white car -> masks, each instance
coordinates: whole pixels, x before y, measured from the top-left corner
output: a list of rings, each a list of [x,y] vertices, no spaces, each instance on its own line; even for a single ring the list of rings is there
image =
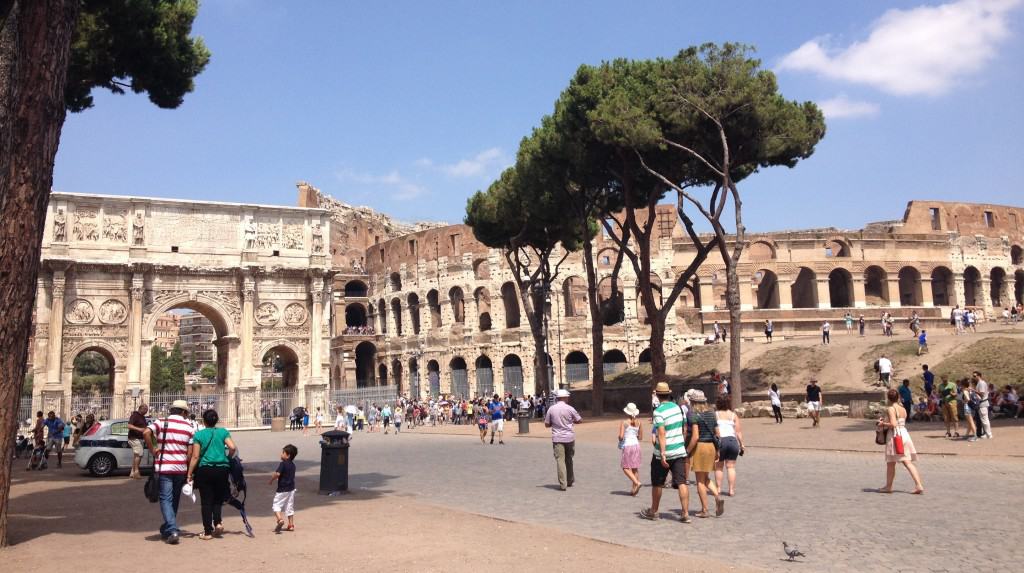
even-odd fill
[[[92,476],[103,477],[108,476],[118,470],[130,471],[133,459],[133,452],[128,443],[128,419],[99,421],[83,435],[75,452],[74,462],[81,468],[88,470]],[[154,466],[152,455],[148,448],[144,448],[140,469],[151,470]]]

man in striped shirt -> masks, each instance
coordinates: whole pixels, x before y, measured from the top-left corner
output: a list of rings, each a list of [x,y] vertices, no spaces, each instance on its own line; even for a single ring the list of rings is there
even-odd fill
[[[685,427],[686,419],[680,406],[672,399],[670,386],[666,383],[662,382],[657,384],[656,389],[659,405],[654,412],[653,425],[656,434],[654,454],[651,463],[652,499],[651,506],[641,511],[641,517],[650,520],[659,520],[658,511],[663,487],[670,472],[672,476],[672,486],[678,490],[682,511],[681,521],[688,524],[692,521],[688,512],[688,497],[686,458]],[[691,441],[695,441],[698,435],[695,425],[691,432]]]
[[[166,543],[174,545],[179,543],[179,532],[176,519],[182,487],[185,485],[188,465],[192,454],[194,427],[186,417],[188,413],[188,404],[183,400],[177,400],[172,403],[168,418],[155,420],[144,430],[144,440],[151,450],[155,465],[154,472],[158,475],[159,491],[159,504],[164,521],[160,528],[161,537]]]

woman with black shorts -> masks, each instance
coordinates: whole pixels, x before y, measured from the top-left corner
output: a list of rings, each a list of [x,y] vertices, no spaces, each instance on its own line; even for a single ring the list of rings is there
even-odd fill
[[[736,460],[743,452],[743,441],[741,423],[740,419],[731,408],[731,399],[727,396],[720,396],[716,402],[716,410],[717,426],[720,442],[719,456],[715,466],[715,473],[716,481],[719,491],[726,492],[724,477],[728,477],[729,485],[727,493],[731,498],[735,493],[736,472],[735,468]]]

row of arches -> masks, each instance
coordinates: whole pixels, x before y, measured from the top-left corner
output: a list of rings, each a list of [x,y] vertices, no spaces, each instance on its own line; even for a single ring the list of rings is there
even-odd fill
[[[347,302],[345,309],[345,327],[375,327],[379,333],[387,333],[389,324],[387,317],[388,313],[397,335],[405,335],[407,330],[414,334],[421,333],[421,299],[417,293],[409,293],[403,298],[396,296],[391,298],[390,302],[382,298],[367,304],[357,300]],[[518,291],[512,282],[508,282],[501,286],[500,298],[504,308],[505,328],[519,328],[521,321],[520,305],[518,297]],[[492,298],[488,287],[480,287],[473,292],[473,301],[477,309],[478,329],[482,331],[491,330],[494,326],[491,311]],[[464,324],[466,320],[465,306],[466,302],[462,287],[451,287],[447,295],[447,300],[452,310],[452,320],[457,324]],[[427,316],[431,328],[436,329],[443,326],[440,294],[438,290],[432,289],[426,294],[426,304]],[[404,321],[403,302],[404,310],[408,310],[408,323]],[[346,287],[346,293],[350,290]]]

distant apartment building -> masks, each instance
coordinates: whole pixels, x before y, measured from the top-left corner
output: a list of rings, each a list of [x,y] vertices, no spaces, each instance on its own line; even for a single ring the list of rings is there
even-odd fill
[[[208,363],[216,366],[216,350],[213,342],[216,337],[214,327],[210,321],[201,314],[196,312],[191,312],[180,316],[179,335],[182,354],[186,364],[195,363],[197,368],[201,368]]]
[[[179,341],[179,335],[181,316],[180,314],[166,313],[157,318],[155,329],[155,344],[169,353]]]

